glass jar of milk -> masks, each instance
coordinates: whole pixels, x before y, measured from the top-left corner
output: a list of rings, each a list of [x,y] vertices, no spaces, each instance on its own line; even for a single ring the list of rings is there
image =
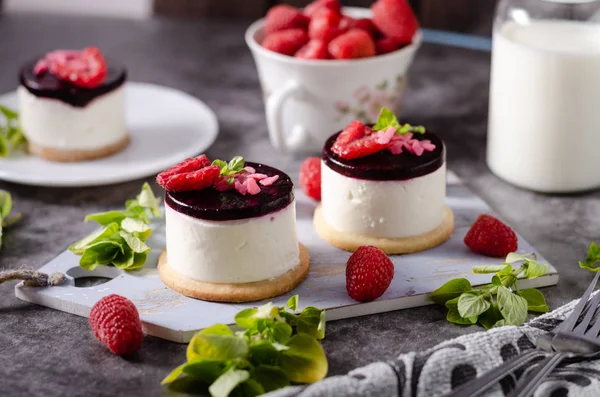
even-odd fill
[[[492,66],[488,134],[487,161],[492,172],[514,185],[541,192],[560,193],[583,191],[600,187],[600,0],[501,0],[498,6],[493,36]]]

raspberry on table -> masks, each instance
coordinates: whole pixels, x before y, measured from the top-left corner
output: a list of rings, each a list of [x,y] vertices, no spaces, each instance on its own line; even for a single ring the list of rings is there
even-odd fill
[[[414,35],[417,31],[419,27],[418,21],[409,3],[405,0],[379,0],[371,6],[373,15],[372,20],[377,29],[386,36],[393,39],[399,45],[406,45],[411,43]]]
[[[306,195],[316,200],[321,200],[321,159],[318,157],[309,157],[301,164],[300,171],[300,186]]]
[[[512,229],[496,218],[486,214],[482,214],[477,219],[465,236],[464,241],[469,248],[475,252],[494,257],[504,257],[510,253],[518,250],[518,238]]]
[[[97,339],[107,347],[115,354],[120,355],[130,355],[138,351],[142,344],[144,335],[139,314],[134,304],[128,299],[120,295],[112,294],[101,299],[92,307],[89,318],[89,323]]]
[[[348,294],[350,297],[360,302],[368,302],[376,299],[383,295],[388,288],[394,276],[394,265],[388,256],[378,248],[373,246],[361,246],[349,257],[346,267],[346,286]]]
[[[263,40],[262,45],[266,49],[285,55],[292,56],[309,41],[308,33],[301,29],[295,28],[275,32],[269,35]]]
[[[361,29],[352,29],[347,32],[337,37],[330,42],[328,48],[331,55],[337,59],[354,59],[374,56],[376,53],[375,44],[371,36],[365,31]]]
[[[281,4],[283,5],[277,5],[271,8],[267,13],[265,19],[265,31],[267,35],[278,31],[295,28],[301,28],[306,29],[309,22],[309,18],[298,10],[298,9],[289,5]]]

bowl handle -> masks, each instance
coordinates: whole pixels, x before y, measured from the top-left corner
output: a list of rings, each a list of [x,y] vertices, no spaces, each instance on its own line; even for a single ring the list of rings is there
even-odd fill
[[[267,124],[271,141],[274,147],[285,152],[303,151],[309,137],[305,129],[302,125],[298,124],[294,126],[289,134],[284,131],[283,114],[283,109],[288,99],[292,97],[301,95],[305,91],[297,80],[289,80],[269,96],[266,102],[266,112]]]

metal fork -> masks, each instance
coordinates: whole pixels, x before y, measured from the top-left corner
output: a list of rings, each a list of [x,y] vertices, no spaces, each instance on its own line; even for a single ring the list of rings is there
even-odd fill
[[[563,323],[567,323],[556,334],[551,342],[553,349],[556,353],[548,357],[539,364],[531,375],[523,376],[514,389],[509,395],[509,397],[529,397],[542,382],[563,359],[574,356],[588,356],[593,357],[600,353],[600,315],[594,321],[594,316],[600,304],[600,292],[589,303],[585,317],[577,324],[578,317],[571,316]]]
[[[593,306],[588,304],[589,299],[593,292],[600,277],[600,272],[598,272],[573,310],[569,317],[553,330],[536,338],[536,348],[518,356],[487,372],[481,376],[461,386],[443,397],[476,397],[485,392],[506,376],[522,367],[533,360],[551,353],[551,354],[543,363],[544,367],[548,360],[563,354],[554,352],[552,343],[555,336],[565,330],[572,330],[581,315],[588,306],[593,309],[587,311],[586,318],[593,315],[598,304],[598,302]],[[556,363],[553,368],[566,356],[562,355],[560,358],[556,358]],[[600,301],[600,292],[593,298]]]

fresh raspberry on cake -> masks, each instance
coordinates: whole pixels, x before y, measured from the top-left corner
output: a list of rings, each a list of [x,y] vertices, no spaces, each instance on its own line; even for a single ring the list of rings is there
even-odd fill
[[[312,18],[320,9],[324,8],[331,9],[341,15],[341,6],[338,0],[317,0],[307,5],[304,10],[304,14]]]
[[[287,5],[276,5],[269,10],[265,19],[265,30],[266,34],[270,34],[282,30],[297,28],[307,29],[309,18],[294,7]]]
[[[518,242],[517,237],[512,229],[496,218],[486,214],[481,214],[476,221],[471,227],[464,239],[466,245],[475,252],[494,257],[504,257],[510,253],[516,251],[518,247]]]
[[[354,59],[374,56],[376,52],[375,49],[375,45],[372,38],[368,33],[361,29],[353,29],[337,37],[330,42],[328,48],[331,55],[337,59]]]
[[[368,135],[344,145],[340,145],[332,147],[332,151],[344,159],[350,160],[367,156],[383,150],[388,147],[388,143],[379,143],[376,135],[372,134],[373,135]]]
[[[328,50],[328,46],[326,42],[322,40],[310,40],[307,44],[300,49],[295,55],[296,58],[307,59],[329,59],[330,57]]]
[[[160,174],[157,178],[157,183],[163,187],[167,191],[177,192],[199,190],[209,187],[219,180],[220,172],[220,167],[216,165],[212,166],[209,166],[193,171],[169,175],[165,177]]]
[[[300,173],[300,186],[306,195],[316,200],[321,200],[321,159],[318,157],[309,157],[301,164]]]
[[[202,169],[211,165],[211,161],[207,157],[205,154],[203,154],[194,158],[189,158],[165,171],[161,172],[157,177],[157,183],[162,186],[169,177],[178,174],[190,172]]]
[[[389,37],[384,37],[378,40],[375,42],[377,54],[386,54],[394,51],[398,49],[398,45],[395,40]]]
[[[92,307],[89,318],[89,323],[97,339],[107,347],[115,354],[120,355],[130,355],[136,352],[141,347],[144,335],[139,314],[134,304],[128,299],[120,295],[112,294],[101,299]]]
[[[372,301],[380,297],[388,288],[394,276],[394,265],[388,256],[378,248],[371,246],[361,246],[352,254],[347,263],[346,268],[346,283],[347,291],[350,297],[360,302],[365,302]]]
[[[353,121],[347,126],[344,129],[338,136],[335,141],[334,146],[340,147],[346,145],[351,142],[355,140],[359,139],[365,136],[366,132],[367,126],[360,121],[356,120]]]
[[[371,8],[373,15],[372,21],[378,29],[386,36],[395,40],[397,44],[402,45],[410,44],[419,27],[417,19],[412,9],[406,0],[378,0]]]
[[[328,43],[345,31],[340,28],[340,24],[342,20],[342,16],[338,13],[328,8],[322,8],[312,18],[309,25],[309,35],[311,39],[315,39],[322,40]]]
[[[308,33],[301,29],[296,28],[294,29],[289,29],[276,32],[269,35],[265,38],[262,44],[264,48],[282,54],[292,56],[309,41]]]

